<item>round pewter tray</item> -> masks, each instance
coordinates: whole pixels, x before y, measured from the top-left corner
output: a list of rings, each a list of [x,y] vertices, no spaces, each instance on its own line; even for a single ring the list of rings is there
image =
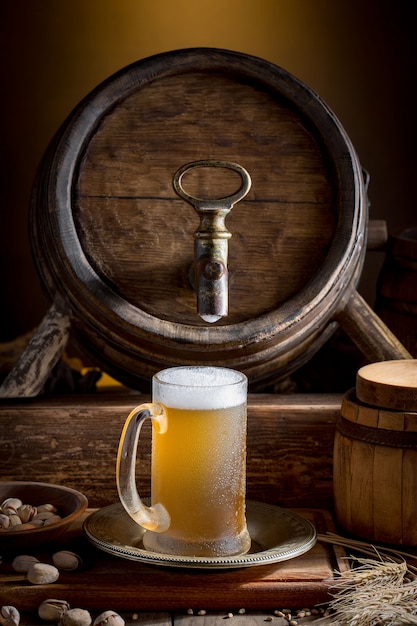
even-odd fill
[[[131,519],[119,503],[102,508],[89,516],[84,523],[84,532],[92,544],[106,552],[129,560],[162,566],[204,569],[227,569],[247,567],[284,561],[297,557],[311,549],[316,542],[316,530],[310,522],[294,512],[271,505],[247,501],[247,523],[253,546],[248,554],[237,556],[207,558],[203,557],[177,556],[153,553],[144,549],[142,542],[144,530]]]

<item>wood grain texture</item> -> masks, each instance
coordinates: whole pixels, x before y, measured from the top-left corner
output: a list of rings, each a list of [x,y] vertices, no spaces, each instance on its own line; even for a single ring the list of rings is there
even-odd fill
[[[32,480],[62,484],[78,489],[88,497],[90,506],[99,507],[118,501],[115,479],[115,466],[118,444],[123,425],[131,409],[148,397],[136,394],[121,397],[109,394],[83,397],[1,401],[0,406],[0,475],[3,480],[27,480],[29,473]],[[340,409],[341,395],[294,395],[286,396],[250,394],[248,404],[247,469],[247,490],[248,498],[285,506],[304,506],[332,508],[332,460],[335,425]],[[144,496],[149,494],[150,448],[150,427],[146,422],[143,432],[138,463],[139,489]]]
[[[54,303],[50,308],[36,331],[29,340],[28,344],[11,371],[3,382],[0,388],[0,398],[31,397],[38,395],[41,391],[52,369],[60,358],[66,346],[70,332],[71,318],[69,313],[61,306]]]
[[[344,128],[313,91],[280,68],[265,61],[237,53],[205,48],[158,55],[127,67],[94,89],[67,119],[48,152],[35,187],[32,209],[32,234],[39,272],[51,294],[62,293],[75,318],[74,330],[86,352],[108,372],[131,387],[143,390],[143,382],[162,366],[186,362],[222,364],[246,371],[253,385],[283,377],[309,359],[335,330],[334,316],[343,303],[344,290],[358,281],[366,244],[367,202],[362,170]],[[203,323],[196,314],[195,296],[188,277],[193,260],[193,233],[199,223],[193,210],[178,198],[172,190],[172,177],[179,167],[198,158],[236,161],[248,169],[253,181],[251,192],[231,213],[226,224],[233,235],[230,244],[230,315],[214,327]],[[230,192],[230,183],[202,170],[188,182],[196,194],[216,195]]]
[[[400,359],[410,359],[411,355],[406,348],[357,291],[353,290],[343,309],[338,313],[337,318],[340,325],[355,343],[369,361],[373,362]]]
[[[346,531],[377,543],[403,544],[413,546],[417,545],[417,527],[415,523],[417,516],[416,490],[417,480],[417,413],[381,409],[363,404],[357,399],[353,390],[342,399],[341,415],[346,422],[339,418],[335,437],[334,454],[334,500],[336,517],[341,527]]]
[[[50,551],[62,547],[70,548],[82,555],[85,561],[85,568],[75,572],[61,572],[59,580],[52,585],[28,585],[24,575],[12,571],[10,557],[5,559],[0,572],[0,605],[13,604],[23,611],[36,611],[41,601],[52,596],[65,599],[74,607],[78,606],[96,612],[108,609],[140,611],[187,611],[187,609],[234,610],[243,607],[248,610],[269,610],[283,606],[297,607],[314,605],[329,600],[329,590],[332,584],[334,567],[344,571],[346,567],[342,550],[318,543],[308,552],[294,559],[276,564],[258,566],[236,570],[202,571],[151,566],[111,556],[88,544],[86,538],[82,537],[78,526],[65,543],[51,547],[45,552],[36,553],[43,562],[50,560]],[[296,509],[299,513],[311,520],[321,533],[334,528],[332,519],[327,511]]]
[[[222,611],[206,611],[203,609],[197,610],[192,614],[181,612],[172,612],[157,611],[153,612],[145,611],[119,611],[127,626],[224,626],[224,621],[230,617],[230,611],[226,608]],[[269,622],[273,618],[274,626],[288,626],[288,619],[279,616],[273,615],[272,611],[255,611],[245,612],[245,614],[233,613],[233,626],[265,626],[265,622]],[[24,612],[21,615],[20,625],[25,626],[39,626],[41,622],[40,618],[34,613]],[[319,624],[317,615],[307,615],[304,617],[296,617],[299,626],[315,623]],[[97,615],[93,612],[93,618]]]
[[[360,368],[357,373],[356,392],[358,399],[366,404],[384,409],[391,409],[399,411],[417,411],[417,360],[409,359],[407,360],[398,360],[375,363]]]

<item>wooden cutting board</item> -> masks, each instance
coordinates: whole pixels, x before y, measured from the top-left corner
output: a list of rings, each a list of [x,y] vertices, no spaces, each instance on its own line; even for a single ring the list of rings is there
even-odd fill
[[[192,569],[176,569],[150,565],[130,561],[104,553],[89,543],[82,533],[80,521],[73,528],[65,544],[49,546],[47,551],[35,554],[40,560],[51,563],[52,552],[63,547],[77,551],[84,559],[84,569],[74,572],[61,572],[59,580],[51,585],[32,585],[25,580],[24,575],[14,572],[11,564],[12,556],[4,559],[0,572],[0,605],[15,605],[21,611],[36,611],[40,603],[47,598],[65,599],[73,607],[80,607],[93,611],[112,610],[153,611],[186,611],[191,608],[196,610],[200,609],[233,611],[243,607],[248,610],[271,610],[284,606],[312,606],[329,600],[329,593],[335,570],[345,571],[347,566],[343,549],[318,542],[310,551],[294,559],[275,564],[258,566],[235,570],[199,571]],[[296,511],[314,523],[318,533],[334,532],[333,519],[328,511],[298,509]]]

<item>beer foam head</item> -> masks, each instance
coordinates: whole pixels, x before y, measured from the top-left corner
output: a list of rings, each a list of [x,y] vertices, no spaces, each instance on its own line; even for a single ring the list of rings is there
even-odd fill
[[[245,375],[238,371],[226,368],[206,366],[185,366],[170,368],[163,370],[154,376],[152,386],[153,398],[154,402],[160,402],[168,407],[190,409],[219,409],[237,406],[246,402],[247,388],[247,379]]]

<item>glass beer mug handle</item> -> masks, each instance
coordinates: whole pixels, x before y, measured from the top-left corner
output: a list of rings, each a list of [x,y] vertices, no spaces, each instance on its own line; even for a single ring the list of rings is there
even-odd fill
[[[155,403],[145,403],[133,409],[127,418],[122,432],[117,456],[116,475],[117,488],[121,502],[127,512],[134,521],[146,529],[156,532],[165,532],[170,526],[170,517],[162,503],[148,508],[142,501],[136,487],[136,478],[135,474],[137,449],[142,426],[146,419],[151,419],[154,427],[158,433],[166,432],[167,424],[166,414],[162,405]]]

